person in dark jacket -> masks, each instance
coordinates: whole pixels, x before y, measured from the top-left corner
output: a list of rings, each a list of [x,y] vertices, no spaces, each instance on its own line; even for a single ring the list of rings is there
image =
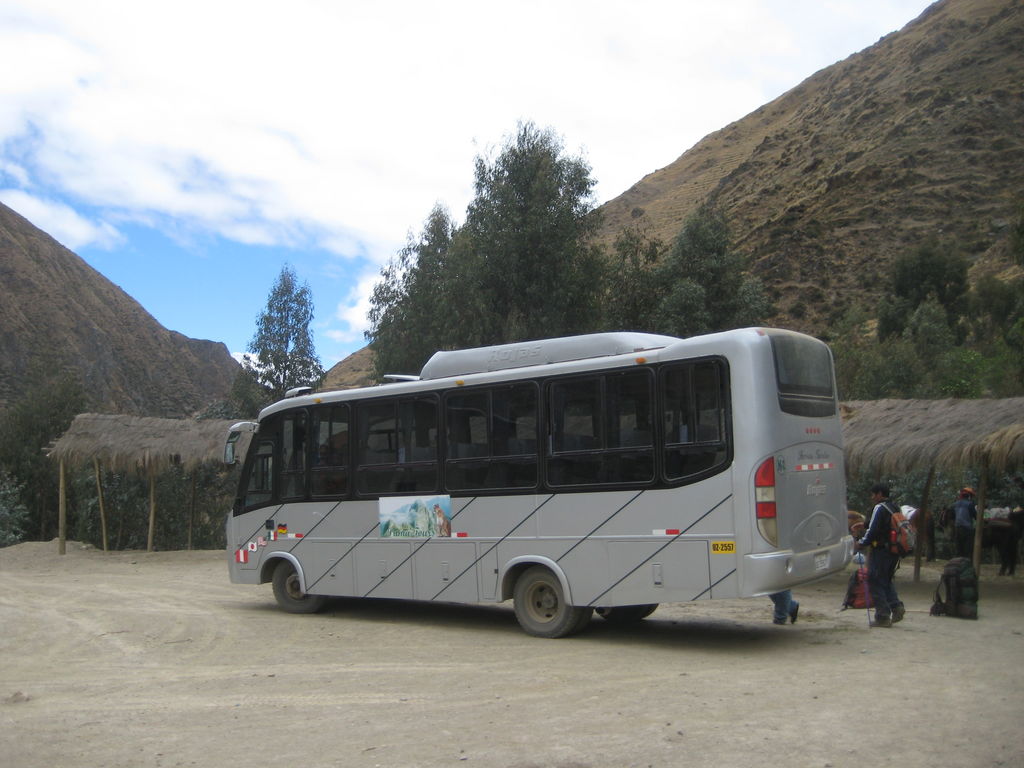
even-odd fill
[[[889,487],[883,483],[876,483],[870,490],[873,507],[869,517],[869,522],[863,537],[856,543],[856,550],[868,550],[868,587],[875,609],[875,616],[870,626],[879,627],[890,627],[904,617],[905,609],[897,594],[893,582],[894,573],[898,564],[898,557],[889,550],[891,515],[894,508],[889,498]]]
[[[953,506],[955,527],[955,541],[957,556],[962,557],[973,557],[973,547],[975,523],[977,519],[977,510],[974,500],[974,494],[973,489],[968,487],[960,490],[959,497]]]

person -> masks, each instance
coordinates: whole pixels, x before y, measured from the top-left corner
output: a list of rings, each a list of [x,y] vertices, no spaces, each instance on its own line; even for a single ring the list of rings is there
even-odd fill
[[[954,538],[957,556],[971,558],[973,554],[974,528],[977,517],[977,509],[973,500],[974,495],[973,488],[965,487],[959,493],[958,500],[953,504],[954,516]]]
[[[787,619],[791,623],[796,623],[799,610],[799,603],[792,598],[791,590],[787,589],[768,595],[774,604],[773,617],[773,623],[777,625],[783,625],[787,623]]]
[[[868,550],[868,586],[871,600],[875,608],[875,616],[870,626],[877,627],[890,627],[904,618],[905,610],[893,584],[893,579],[899,560],[897,556],[889,551],[890,518],[893,507],[889,497],[889,487],[883,483],[877,483],[869,489],[873,506],[866,531],[856,545],[857,551]]]

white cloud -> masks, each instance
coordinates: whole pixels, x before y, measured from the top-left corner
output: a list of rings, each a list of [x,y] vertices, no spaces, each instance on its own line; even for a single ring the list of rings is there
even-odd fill
[[[18,212],[67,248],[73,250],[87,246],[102,248],[112,248],[122,243],[124,238],[117,229],[105,222],[91,222],[63,203],[41,199],[18,189],[0,189],[0,201]]]
[[[57,199],[98,212],[107,221],[142,222],[170,230],[215,234],[238,243],[327,250],[343,258],[355,282],[332,322],[348,324],[350,331],[324,331],[354,339],[365,324],[366,300],[378,267],[400,247],[408,230],[417,230],[438,200],[459,220],[472,194],[473,157],[499,145],[522,118],[560,132],[570,153],[583,152],[593,169],[599,201],[607,200],[676,158],[701,138],[750,112],[815,72],[903,25],[927,6],[927,0],[733,0],[729,2],[526,0],[504,4],[464,0],[351,3],[190,0],[172,2],[4,0],[0,10],[0,185],[17,188],[48,221],[62,225],[67,244],[116,241],[117,230],[44,200]]]

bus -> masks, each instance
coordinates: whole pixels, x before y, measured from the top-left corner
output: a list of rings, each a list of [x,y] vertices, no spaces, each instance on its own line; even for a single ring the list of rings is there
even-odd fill
[[[661,603],[763,596],[812,581],[846,568],[854,550],[847,528],[844,460],[832,354],[825,342],[788,330],[748,328],[688,338],[629,332],[600,333],[435,353],[417,376],[401,376],[378,386],[340,391],[295,390],[228,432],[224,459],[232,464],[244,453],[239,490],[226,524],[230,580],[242,584],[271,584],[276,602],[289,613],[315,613],[332,597],[361,597],[465,603],[512,602],[517,621],[529,635],[552,638],[572,635],[585,627],[595,613],[611,623],[643,620]]]

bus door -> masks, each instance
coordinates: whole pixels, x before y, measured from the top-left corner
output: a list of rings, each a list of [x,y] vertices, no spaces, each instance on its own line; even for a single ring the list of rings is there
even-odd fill
[[[264,504],[271,500],[273,489],[274,463],[274,440],[269,438],[258,440],[249,453],[248,463],[244,470],[247,475],[247,480],[244,487],[244,496],[236,500],[236,505],[241,505],[242,509]],[[241,509],[236,509],[230,517],[227,534],[229,546],[235,547],[235,567],[245,570],[257,568],[265,547],[265,536],[264,516],[254,514],[240,515]]]

